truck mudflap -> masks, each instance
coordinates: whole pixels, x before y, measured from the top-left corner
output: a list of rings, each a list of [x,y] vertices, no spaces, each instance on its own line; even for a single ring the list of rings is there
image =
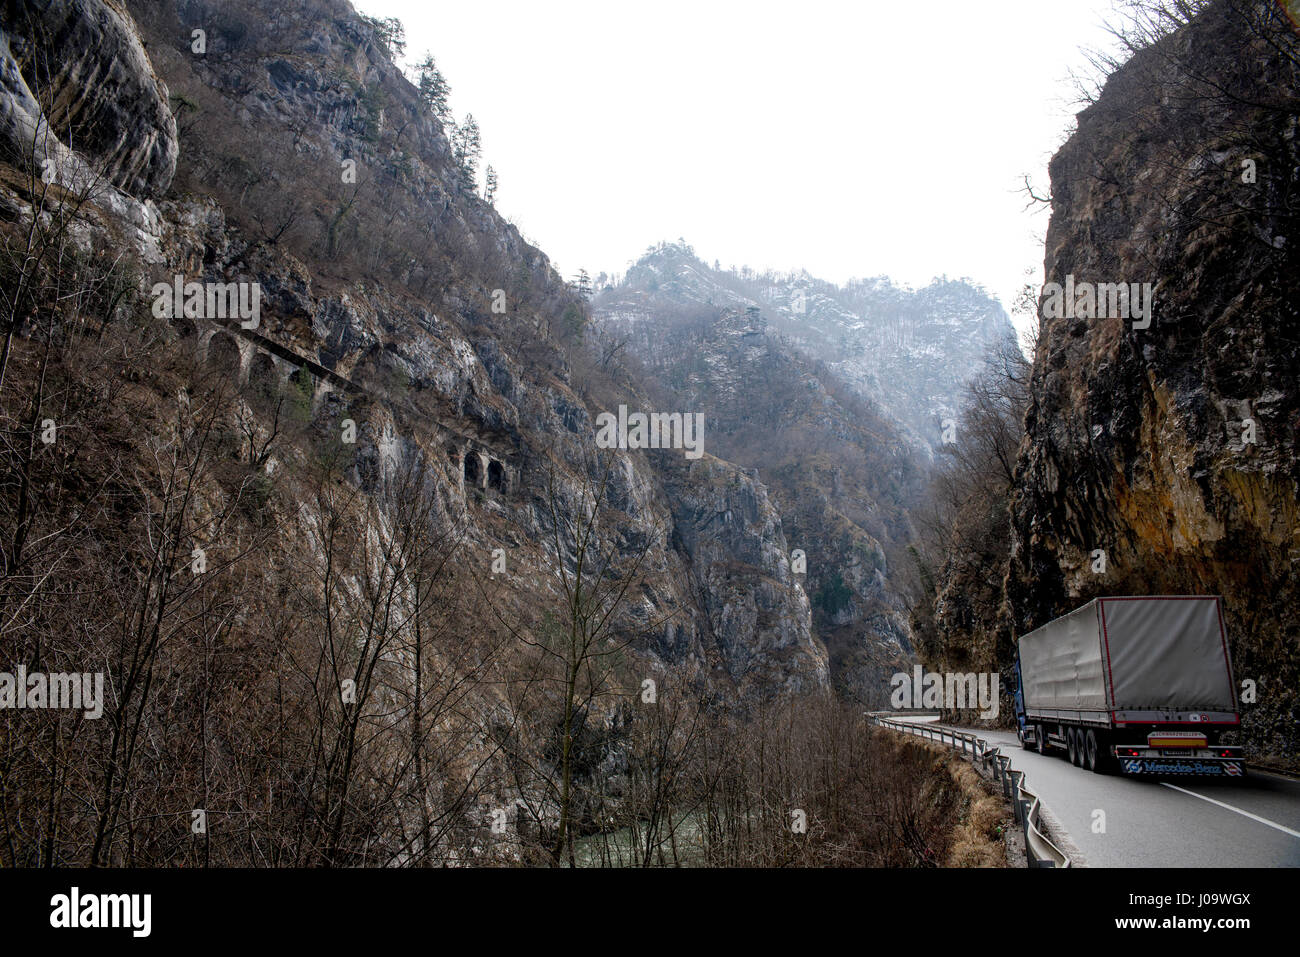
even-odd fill
[[[1121,773],[1132,775],[1174,775],[1208,777],[1245,777],[1244,751],[1239,745],[1210,744],[1205,733],[1180,730],[1157,729],[1148,734],[1145,744],[1129,744],[1114,746],[1114,753]]]
[[[1211,759],[1164,757],[1138,757],[1134,758],[1121,756],[1118,760],[1120,771],[1125,774],[1134,775],[1170,775],[1212,777],[1245,777],[1245,761],[1238,759]]]

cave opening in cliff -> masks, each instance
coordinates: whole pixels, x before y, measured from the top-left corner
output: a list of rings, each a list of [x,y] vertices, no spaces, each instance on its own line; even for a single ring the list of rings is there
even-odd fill
[[[504,469],[500,462],[493,460],[488,464],[487,477],[487,482],[488,488],[499,492],[503,490],[504,486]]]
[[[466,452],[464,459],[464,477],[466,485],[478,487],[480,479],[480,462],[477,454],[473,452]]]

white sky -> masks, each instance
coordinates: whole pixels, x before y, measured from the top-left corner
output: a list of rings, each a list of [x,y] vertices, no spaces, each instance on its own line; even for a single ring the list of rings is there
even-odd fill
[[[1040,284],[1046,214],[1023,212],[1022,175],[1030,174],[1041,193],[1047,190],[1046,163],[1069,129],[1076,108],[1068,71],[1086,69],[1081,49],[1108,46],[1102,27],[1111,0],[653,0],[633,4],[623,0],[353,0],[362,13],[400,18],[406,27],[408,63],[431,51],[451,86],[454,114],[473,113],[482,130],[483,156],[500,174],[497,208],[548,254],[562,274],[621,272],[652,243],[684,237],[710,263],[808,272],[834,282],[881,273],[916,287],[941,274],[972,277],[998,296],[1008,308],[1027,277]]]

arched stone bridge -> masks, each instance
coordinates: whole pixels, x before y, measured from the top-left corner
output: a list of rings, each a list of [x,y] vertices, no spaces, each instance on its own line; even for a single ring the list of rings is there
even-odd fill
[[[254,380],[270,381],[283,392],[291,381],[301,381],[300,376],[307,375],[311,390],[313,412],[317,409],[327,394],[337,391],[348,394],[367,395],[365,389],[316,360],[303,355],[252,330],[241,328],[238,321],[194,320],[197,354],[200,361],[222,361],[215,353],[221,349],[228,350],[223,365],[237,369],[237,382],[242,387]],[[445,434],[444,450],[458,472],[462,492],[471,489],[508,494],[515,488],[518,478],[517,453],[494,448],[482,438],[466,434],[442,421],[435,421],[433,425]],[[410,412],[427,420],[429,414],[411,408]],[[401,405],[392,396],[384,396],[384,402]]]
[[[215,320],[195,320],[197,328],[197,348],[200,361],[208,361],[213,337],[225,332],[238,351],[238,384],[243,386],[248,384],[256,355],[268,357],[278,386],[284,389],[296,372],[303,371],[309,375],[312,388],[312,406],[314,410],[326,394],[336,389],[349,393],[360,394],[365,391],[344,377],[326,368],[318,362],[302,355],[251,330],[242,329],[237,323],[226,324]]]

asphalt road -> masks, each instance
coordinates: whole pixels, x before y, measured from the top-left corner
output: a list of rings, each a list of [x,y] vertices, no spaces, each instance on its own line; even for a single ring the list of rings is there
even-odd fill
[[[1054,751],[1045,756],[1021,748],[1014,732],[964,728],[999,746],[1012,760],[1012,767],[1025,772],[1028,788],[1040,796],[1049,825],[1073,847],[1066,847],[1076,865],[1101,867],[1300,867],[1300,781],[1278,775],[1251,770],[1241,780],[1208,780],[1185,778],[1154,780],[1097,774],[1075,767]],[[1104,812],[1104,831],[1099,830],[1097,811]]]

